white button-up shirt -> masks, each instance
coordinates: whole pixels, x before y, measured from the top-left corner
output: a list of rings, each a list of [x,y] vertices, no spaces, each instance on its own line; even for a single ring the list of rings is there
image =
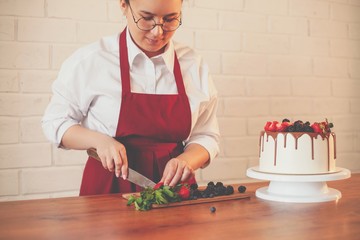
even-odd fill
[[[57,78],[53,84],[53,95],[42,119],[42,126],[45,134],[49,140],[59,146],[64,133],[70,127],[79,123],[85,127],[114,137],[116,133],[122,97],[122,91],[119,61],[119,34],[113,36],[105,37],[94,43],[79,49],[63,63]],[[131,92],[154,94],[177,94],[177,88],[173,72],[175,50],[179,61],[186,92],[189,100],[192,116],[191,132],[188,138],[184,141],[185,147],[192,142],[202,145],[210,154],[211,160],[219,153],[219,130],[216,115],[218,99],[216,90],[209,74],[208,67],[204,62],[202,58],[189,48],[174,42],[170,41],[163,54],[149,58],[136,46],[127,31],[127,44],[130,69],[131,87]]]

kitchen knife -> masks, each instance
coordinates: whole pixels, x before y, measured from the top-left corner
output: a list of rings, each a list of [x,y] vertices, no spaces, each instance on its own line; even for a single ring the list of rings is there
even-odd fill
[[[128,168],[128,173],[127,180],[139,186],[144,188],[148,187],[152,187],[153,188],[156,184],[151,180],[147,178],[141,174],[134,170],[130,168]],[[91,148],[87,150],[87,154],[91,157],[101,162],[101,160],[98,155],[95,148]]]

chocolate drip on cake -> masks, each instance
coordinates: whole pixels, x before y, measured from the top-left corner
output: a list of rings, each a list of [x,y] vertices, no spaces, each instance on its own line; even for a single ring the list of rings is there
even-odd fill
[[[314,139],[315,138],[311,137],[311,141],[312,155],[312,160],[314,160]],[[328,147],[329,149],[329,145],[328,143]]]
[[[284,136],[284,148],[288,147],[287,146],[286,144],[287,140],[287,135],[290,134],[294,137],[295,141],[295,148],[297,151],[298,147],[298,139],[305,134],[309,135],[311,139],[311,153],[312,159],[313,161],[315,157],[314,154],[314,138],[317,139],[319,135],[320,136],[322,137],[322,140],[327,140],[328,152],[328,170],[330,170],[330,144],[329,139],[330,135],[332,135],[334,140],[334,159],[336,159],[336,138],[335,133],[332,132],[328,134],[311,133],[305,132],[279,132],[261,131],[260,135],[259,148],[259,157],[264,150],[265,132],[267,135],[266,142],[268,142],[270,136],[273,138],[274,142],[274,166],[276,166],[277,148],[277,143],[278,135],[281,134]]]
[[[329,138],[330,134],[333,136],[334,146],[334,159],[336,159],[336,138],[335,133],[331,132],[333,133],[331,133],[327,136],[328,154],[328,171],[330,171],[330,143]]]

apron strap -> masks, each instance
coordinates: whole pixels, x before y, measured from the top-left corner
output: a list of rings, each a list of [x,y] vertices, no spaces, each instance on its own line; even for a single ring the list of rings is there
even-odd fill
[[[178,93],[181,95],[186,95],[184,84],[180,67],[176,52],[174,50],[174,68],[173,72],[175,77],[176,85],[177,85]]]
[[[120,65],[120,70],[122,85],[122,92],[123,94],[128,93],[130,93],[130,73],[129,68],[130,70],[128,59],[128,51],[126,41],[126,27],[120,35],[119,45]]]
[[[119,45],[120,65],[120,71],[122,83],[122,90],[123,94],[129,93],[131,92],[130,83],[130,68],[128,58],[128,52],[126,40],[126,28],[125,28],[120,35]],[[182,95],[186,94],[179,62],[175,50],[174,53],[174,67],[173,71],[178,91],[178,93]]]

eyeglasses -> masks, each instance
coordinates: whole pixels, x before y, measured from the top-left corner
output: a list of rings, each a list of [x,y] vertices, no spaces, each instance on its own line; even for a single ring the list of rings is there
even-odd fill
[[[160,26],[164,32],[169,32],[174,31],[179,28],[182,23],[181,18],[181,14],[179,17],[175,18],[163,19],[164,23],[156,23],[155,19],[152,17],[141,17],[141,18],[137,20],[135,19],[133,11],[130,4],[129,5],[130,9],[134,22],[140,30],[145,31],[149,31],[153,29],[157,26]]]

